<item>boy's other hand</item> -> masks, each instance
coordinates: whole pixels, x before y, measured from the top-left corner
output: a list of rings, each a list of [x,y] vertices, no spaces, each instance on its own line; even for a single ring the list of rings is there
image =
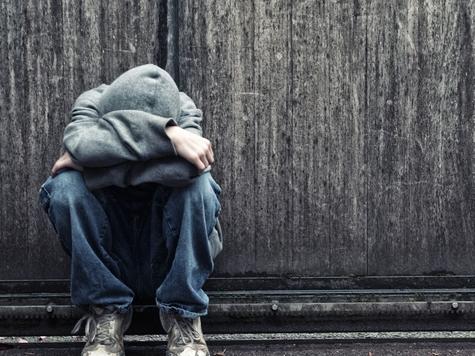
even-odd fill
[[[76,164],[71,160],[71,157],[67,151],[54,163],[51,173],[54,177],[58,171],[63,168],[68,167],[69,167],[76,170],[81,171],[83,170],[83,167]]]
[[[177,126],[170,126],[165,129],[168,136],[175,147],[177,154],[196,166],[200,170],[204,170],[210,165],[214,163],[214,155],[211,143],[208,139],[188,131]]]

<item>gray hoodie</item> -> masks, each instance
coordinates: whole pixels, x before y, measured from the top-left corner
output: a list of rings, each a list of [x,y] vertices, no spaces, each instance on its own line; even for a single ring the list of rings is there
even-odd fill
[[[71,121],[64,129],[63,146],[70,154],[73,161],[83,167],[83,175],[88,189],[92,190],[111,185],[125,187],[130,185],[134,186],[147,182],[154,182],[169,186],[181,186],[191,183],[194,178],[210,169],[200,172],[195,166],[177,155],[175,148],[165,132],[167,126],[176,125],[202,136],[202,113],[185,93],[179,91],[174,81],[166,71],[153,64],[145,64],[131,69],[123,73],[109,85],[105,84],[84,92],[76,100],[70,113]]]
[[[202,136],[202,113],[185,93],[179,91],[174,81],[167,72],[153,64],[146,64],[131,69],[122,74],[109,85],[103,84],[80,95],[75,102],[71,111],[71,122],[64,128],[63,146],[69,153],[73,161],[83,167],[83,174],[87,188],[92,190],[112,185],[123,187],[139,185],[143,183],[152,182],[174,187],[187,185],[202,173],[211,170],[210,166],[205,170],[200,172],[195,166],[177,155],[175,148],[165,132],[165,128],[170,125],[176,125]],[[210,247],[214,258],[220,253],[224,245],[219,219],[210,236]]]

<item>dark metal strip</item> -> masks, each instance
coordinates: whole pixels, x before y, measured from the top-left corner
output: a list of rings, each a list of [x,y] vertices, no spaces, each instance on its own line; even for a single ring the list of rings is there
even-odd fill
[[[253,277],[211,277],[204,286],[206,291],[221,291],[286,290],[305,290],[309,289],[338,290],[357,289],[361,290],[376,289],[396,290],[401,289],[452,289],[475,288],[475,275],[453,275],[449,276],[374,276],[318,277],[259,276]],[[70,282],[66,279],[51,279],[49,280],[6,280],[0,281],[0,294],[21,293],[64,293],[68,291]]]

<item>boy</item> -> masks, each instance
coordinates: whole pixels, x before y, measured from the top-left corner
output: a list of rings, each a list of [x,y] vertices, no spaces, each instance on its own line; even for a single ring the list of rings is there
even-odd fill
[[[203,137],[201,127],[202,113],[187,95],[179,91],[167,72],[151,63],[127,70],[109,85],[103,84],[80,95],[71,110],[71,122],[65,127],[63,141],[64,153],[53,166],[51,176],[40,186],[39,199],[51,222],[64,249],[71,256],[71,302],[89,311],[78,323],[72,331],[77,332],[84,320],[87,339],[82,355],[124,355],[123,334],[131,323],[133,299],[153,296],[159,308],[162,326],[168,334],[167,356],[210,355],[202,333],[200,317],[207,314],[208,298],[202,288],[214,266],[214,259],[222,251],[222,235],[218,218],[221,208],[219,201],[221,189],[209,172],[214,161],[214,154],[209,140]]]

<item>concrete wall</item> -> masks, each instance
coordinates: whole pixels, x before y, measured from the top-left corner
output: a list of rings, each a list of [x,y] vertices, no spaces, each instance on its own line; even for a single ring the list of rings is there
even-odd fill
[[[474,126],[474,41],[475,1],[440,0],[317,0],[169,0],[169,24],[176,25],[166,52],[166,7],[164,1],[74,1],[70,0],[20,1],[7,0],[0,2],[0,116],[0,237],[1,279],[43,279],[68,277],[68,261],[37,202],[37,191],[60,152],[62,133],[73,101],[81,91],[110,80],[133,65],[151,62],[164,66],[167,59],[180,88],[188,93],[205,112],[204,134],[212,140],[217,158],[214,175],[223,188],[223,227],[226,248],[218,258],[215,276],[301,276],[316,277],[448,274],[463,275],[475,274]]]

